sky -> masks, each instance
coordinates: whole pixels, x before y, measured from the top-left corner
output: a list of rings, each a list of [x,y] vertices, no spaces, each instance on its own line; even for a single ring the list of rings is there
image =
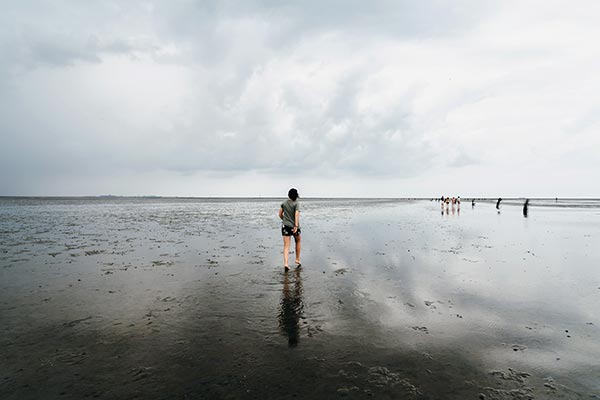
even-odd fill
[[[0,195],[44,195],[285,196],[289,187],[297,187],[303,197],[438,197],[442,195],[469,197],[600,197],[600,23],[600,1],[393,0],[385,1],[193,1],[189,0],[135,1],[22,0],[0,2]]]

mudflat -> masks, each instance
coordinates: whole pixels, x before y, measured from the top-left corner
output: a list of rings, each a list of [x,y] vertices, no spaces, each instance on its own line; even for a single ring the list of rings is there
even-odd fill
[[[280,199],[18,199],[2,198],[0,208],[0,399],[132,398],[149,399],[178,398],[277,399],[298,398],[457,399],[600,399],[600,201],[531,201],[525,218],[519,201],[504,200],[498,213],[492,200],[443,209],[438,202],[379,199],[302,199],[302,267],[283,273],[282,243],[277,215]]]

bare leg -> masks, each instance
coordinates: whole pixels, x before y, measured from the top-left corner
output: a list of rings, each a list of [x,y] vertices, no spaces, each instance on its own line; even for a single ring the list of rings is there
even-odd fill
[[[301,247],[301,235],[296,235],[294,236],[295,240],[295,254],[296,260],[295,258],[295,263],[299,265],[301,263],[300,259]]]
[[[290,236],[283,236],[283,241],[284,245],[283,252],[284,264],[284,268],[289,269],[288,262],[289,251],[290,243]]]

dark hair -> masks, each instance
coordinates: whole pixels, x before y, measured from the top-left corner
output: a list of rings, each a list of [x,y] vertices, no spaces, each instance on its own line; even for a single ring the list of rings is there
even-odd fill
[[[288,196],[291,200],[296,201],[299,196],[297,189],[293,188],[288,191]]]

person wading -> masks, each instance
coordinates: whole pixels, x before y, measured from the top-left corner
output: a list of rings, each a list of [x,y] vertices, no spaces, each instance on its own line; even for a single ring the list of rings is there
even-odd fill
[[[297,189],[293,188],[288,191],[288,199],[282,202],[279,211],[279,217],[282,221],[282,232],[284,248],[283,247],[284,268],[286,272],[290,269],[288,263],[289,249],[292,235],[295,238],[295,263],[297,267],[301,266],[300,256],[301,246],[301,231],[299,223],[300,217],[300,205],[298,199],[299,197]]]

